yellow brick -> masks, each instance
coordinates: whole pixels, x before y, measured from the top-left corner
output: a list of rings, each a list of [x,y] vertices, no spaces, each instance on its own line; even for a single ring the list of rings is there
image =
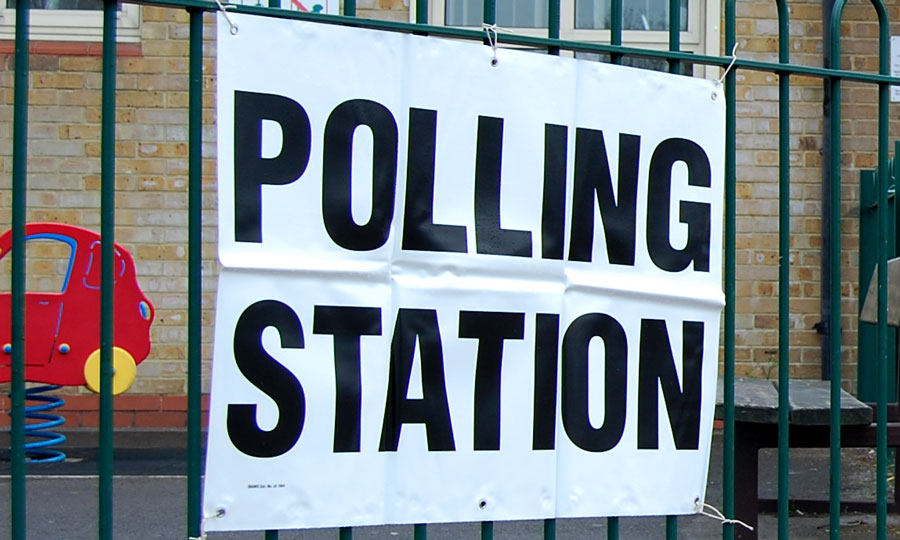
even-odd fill
[[[117,105],[123,107],[163,107],[165,100],[165,93],[157,91],[146,91],[139,90],[135,91],[123,91],[117,93]]]
[[[100,140],[100,126],[96,125],[64,125],[59,127],[59,135],[60,139],[83,139]]]
[[[32,76],[32,84],[34,88],[68,88],[72,89],[77,88],[82,88],[84,85],[84,78],[82,74],[66,73],[39,73]]]

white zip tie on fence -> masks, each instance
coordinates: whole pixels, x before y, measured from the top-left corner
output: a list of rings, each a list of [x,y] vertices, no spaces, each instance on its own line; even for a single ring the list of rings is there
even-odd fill
[[[739,520],[726,518],[722,512],[712,505],[704,502],[701,506],[699,499],[695,499],[695,511],[697,514],[712,518],[724,524],[731,524],[740,525],[751,531],[755,530],[753,527]],[[705,508],[709,508],[713,512],[707,512]]]
[[[731,70],[735,64],[737,57],[736,53],[739,45],[738,42],[735,42],[732,50],[730,63],[722,74],[718,81],[719,85],[723,83],[727,75]]]
[[[231,35],[237,35],[238,31],[238,26],[232,22],[228,14],[227,9],[229,8],[233,9],[235,7],[230,5],[226,6],[222,4],[221,0],[215,0],[220,10],[224,16],[226,20],[229,25]]]
[[[493,56],[490,64],[494,67],[498,66],[499,61],[497,57],[498,42],[499,42],[498,30],[502,30],[505,32],[512,33],[511,30],[499,27],[495,24],[491,24],[483,23],[482,26],[486,33],[488,42],[492,49]]]

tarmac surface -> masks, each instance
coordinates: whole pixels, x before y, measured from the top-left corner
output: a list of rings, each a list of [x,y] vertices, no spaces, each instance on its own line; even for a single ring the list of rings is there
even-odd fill
[[[184,434],[180,432],[130,431],[115,436],[117,445],[114,484],[114,537],[118,539],[186,539],[186,494]],[[65,447],[68,457],[64,463],[29,465],[27,484],[27,539],[85,540],[97,537],[97,493],[95,433],[71,433]],[[827,450],[792,450],[791,493],[796,497],[827,499],[829,471]],[[875,460],[873,450],[844,450],[842,461],[842,499],[847,500],[873,500],[875,488]],[[558,539],[606,539],[606,518],[557,520]],[[665,538],[665,518],[620,518],[620,539]],[[828,538],[828,516],[793,513],[790,520],[791,538],[799,540]],[[697,515],[678,518],[678,538],[721,539],[722,524],[711,518]],[[496,522],[494,529],[495,540],[541,540],[543,523],[538,521]],[[841,517],[841,539],[852,540],[874,539],[875,516],[863,514],[848,514]],[[0,437],[0,511],[0,539],[5,539],[9,521],[9,465],[5,438]],[[428,525],[428,540],[480,539],[479,523]],[[707,502],[721,509],[721,436],[718,432],[714,437],[707,496]],[[355,527],[353,539],[413,539],[412,526]],[[774,497],[776,492],[775,451],[764,450],[760,459],[760,491],[763,496]],[[280,531],[279,540],[334,540],[339,536],[335,529]],[[263,532],[208,533],[208,540],[263,539]],[[761,514],[759,539],[776,538],[776,515]],[[900,516],[888,516],[888,538],[900,538]]]

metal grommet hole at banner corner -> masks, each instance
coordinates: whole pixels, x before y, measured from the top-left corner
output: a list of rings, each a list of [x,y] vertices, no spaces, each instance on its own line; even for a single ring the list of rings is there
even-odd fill
[[[226,514],[226,509],[222,507],[216,508],[215,515],[217,518],[221,518],[225,516]]]
[[[492,67],[497,67],[499,63],[499,60],[496,58],[492,58],[490,63]]]
[[[486,508],[488,504],[486,500],[485,499],[481,499],[480,501],[479,499],[478,505],[479,509],[484,509]]]

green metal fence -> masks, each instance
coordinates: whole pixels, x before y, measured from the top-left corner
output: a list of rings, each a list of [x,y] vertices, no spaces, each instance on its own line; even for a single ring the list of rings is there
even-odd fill
[[[889,85],[900,81],[889,76],[889,26],[887,10],[882,0],[870,0],[879,24],[879,74],[862,73],[840,69],[842,19],[847,0],[834,0],[827,32],[830,64],[822,68],[790,64],[788,0],[776,0],[779,33],[777,62],[692,54],[680,51],[680,1],[669,0],[669,42],[667,51],[622,47],[622,0],[611,1],[611,36],[609,44],[560,40],[560,0],[549,0],[549,27],[547,38],[501,33],[501,43],[545,50],[550,54],[571,51],[606,55],[615,64],[630,56],[665,60],[672,72],[681,72],[683,63],[729,68],[724,78],[726,101],[726,207],[725,223],[724,412],[723,511],[726,518],[734,518],[735,440],[734,436],[736,187],[736,74],[740,69],[775,73],[779,79],[779,270],[778,381],[780,389],[778,464],[778,539],[789,538],[788,409],[790,296],[789,282],[790,198],[790,84],[792,76],[819,77],[830,92],[830,121],[826,137],[831,144],[825,163],[830,180],[829,229],[824,232],[830,277],[825,296],[831,300],[830,328],[841,329],[841,148],[841,84],[848,81],[878,86],[878,163],[874,204],[883,209],[888,207],[888,111]],[[12,175],[13,262],[12,267],[12,333],[10,529],[12,540],[26,539],[26,470],[24,448],[24,308],[25,274],[24,227],[26,222],[29,52],[29,0],[16,0],[15,58]],[[200,278],[202,73],[203,14],[221,8],[217,3],[198,0],[153,0],[153,5],[186,10],[190,13],[189,106],[189,237],[188,451],[186,536],[197,537],[201,534],[200,494],[201,420]],[[99,538],[113,538],[113,414],[112,377],[113,293],[115,217],[116,0],[103,0],[101,206],[102,276],[100,432],[99,437]],[[889,252],[888,211],[877,213],[877,249],[879,317],[875,365],[877,426],[877,539],[887,538],[887,382],[893,359],[888,358],[886,257]],[[356,19],[356,0],[344,0],[344,17],[299,13],[254,6],[234,6],[235,11],[279,17],[480,41],[486,39],[483,31],[426,25],[428,0],[415,0],[416,24]],[[840,538],[841,430],[840,407],[832,407],[830,461],[830,538]],[[827,333],[832,404],[840,402],[842,335],[837,329]],[[724,51],[735,51],[736,0],[724,0]],[[495,23],[495,0],[484,0],[484,23]],[[619,518],[608,518],[607,538],[619,538]],[[677,518],[666,519],[666,538],[678,538]],[[555,520],[544,521],[544,539],[556,539]],[[735,523],[722,524],[722,537],[727,540],[735,538]],[[493,539],[493,523],[481,525],[481,539]],[[415,540],[427,538],[426,524],[414,526]],[[341,528],[339,539],[352,539],[353,529]],[[278,531],[265,531],[265,539],[277,539]]]

